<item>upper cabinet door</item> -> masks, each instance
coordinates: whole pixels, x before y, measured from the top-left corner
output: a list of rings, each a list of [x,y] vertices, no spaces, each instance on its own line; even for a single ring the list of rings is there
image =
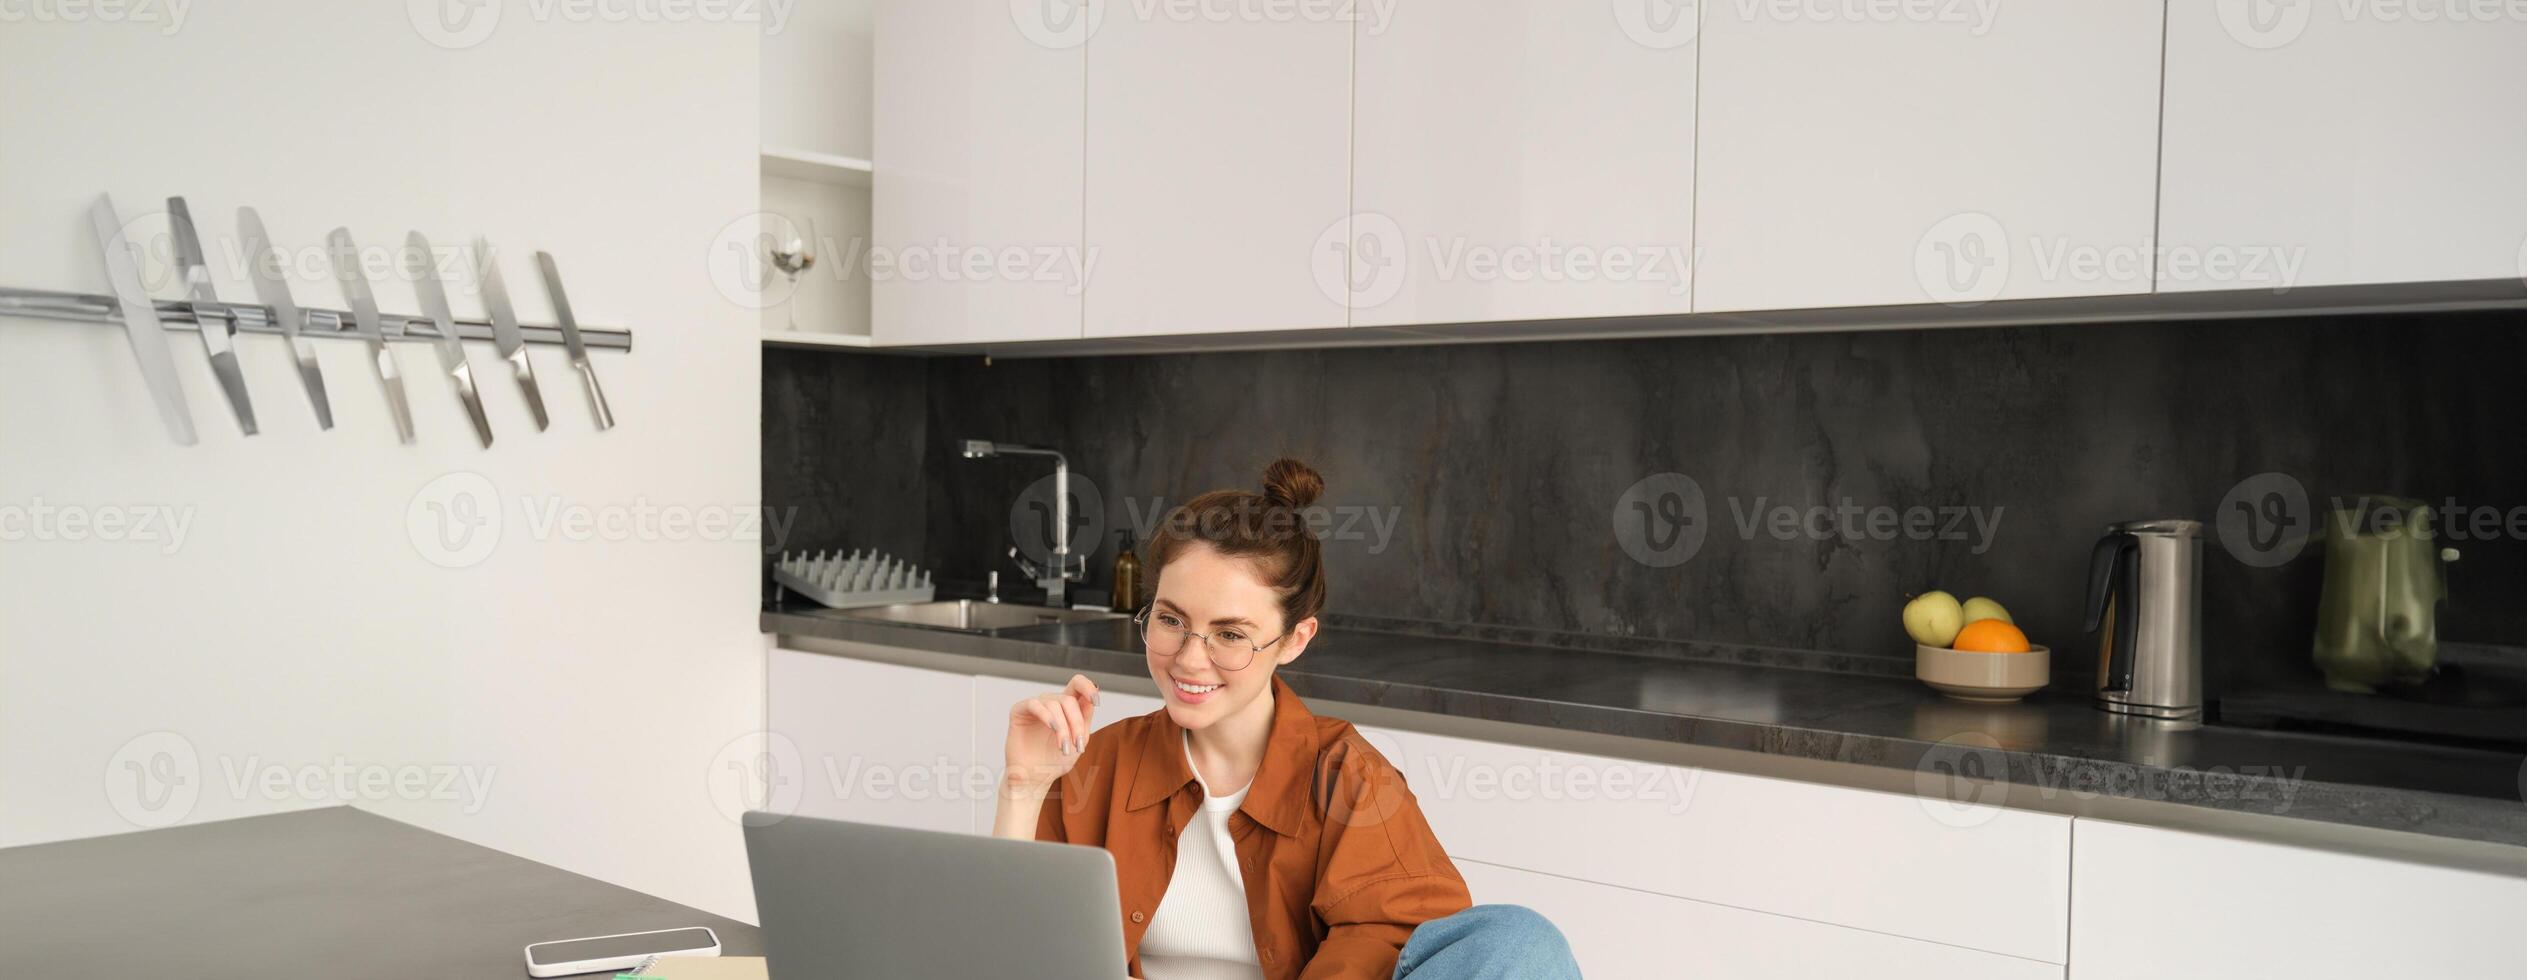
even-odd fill
[[[1085,32],[1076,25],[1027,20],[1006,0],[882,0],[877,7],[870,270],[873,341],[888,346],[1079,338],[1087,265],[1081,242]]]
[[[1391,6],[1391,24],[1367,17],[1358,26],[1353,224],[1347,273],[1355,326],[1690,313],[1694,180],[1696,23],[1691,5],[1648,2],[1536,3],[1526,0],[1404,0]]]
[[[2161,231],[2167,246],[2158,285],[2162,291],[2506,278],[2527,275],[2527,107],[2527,21],[2513,16],[2448,16],[2462,5],[2239,2],[2179,3],[2169,5]]]
[[[1087,289],[1086,334],[1094,338],[1344,326],[1347,313],[1339,275],[1319,283],[1317,255],[1347,240],[1352,30],[1348,4],[1115,3],[1077,5],[1086,17],[1101,13],[1087,44],[1087,243],[1095,264]]]
[[[2150,289],[2162,20],[2161,0],[2016,1],[1987,3],[1895,4],[1702,3],[1697,312],[1736,311],[2136,293]]]

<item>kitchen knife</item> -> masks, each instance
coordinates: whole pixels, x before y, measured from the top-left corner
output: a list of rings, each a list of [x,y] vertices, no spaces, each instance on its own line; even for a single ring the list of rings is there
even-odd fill
[[[198,331],[209,357],[211,368],[245,435],[257,435],[258,427],[235,349],[235,321],[216,296],[202,248],[184,197],[169,197],[166,203],[179,267],[185,278]]]
[[[495,342],[499,355],[509,362],[539,431],[548,430],[549,420],[532,363],[494,254],[484,239],[477,238],[475,244],[479,293],[493,327]]]
[[[455,324],[451,306],[438,270],[438,256],[424,236],[413,230],[407,237],[408,260],[419,264],[413,271],[416,291],[424,312],[431,320],[438,334],[436,348],[441,366],[449,375],[483,446],[487,448],[493,443],[493,436]]]
[[[118,302],[127,337],[147,387],[170,436],[181,445],[196,445],[197,436],[178,378],[163,326],[157,318],[154,302],[142,284],[137,263],[118,214],[108,195],[101,194],[91,209],[92,226],[100,244],[107,277]]]
[[[273,247],[257,212],[251,207],[239,207],[237,223],[246,253],[249,275],[261,303],[269,308],[297,362],[299,373],[321,429],[331,430],[333,419],[320,368],[311,342],[299,334],[306,314],[296,305],[283,271],[283,257]]]
[[[385,330],[364,270],[360,266],[360,254],[346,228],[336,228],[329,236],[331,259],[346,300],[352,308],[354,332],[368,341],[376,371],[385,389],[400,441],[408,445],[416,442],[410,407],[397,363],[386,342]]]
[[[614,423],[611,411],[589,358],[583,338],[577,326],[561,283],[556,263],[550,253],[538,251],[537,259],[570,360],[582,378],[592,402],[598,429],[603,430],[612,427]]]

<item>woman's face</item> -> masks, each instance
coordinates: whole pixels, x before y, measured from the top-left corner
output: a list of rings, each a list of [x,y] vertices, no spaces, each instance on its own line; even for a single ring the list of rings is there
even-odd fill
[[[1255,706],[1270,688],[1273,669],[1298,657],[1318,625],[1313,617],[1285,630],[1278,594],[1257,575],[1250,561],[1223,555],[1207,544],[1190,545],[1165,565],[1156,583],[1147,632],[1153,639],[1145,658],[1172,720],[1188,730],[1200,729]],[[1172,657],[1159,655],[1176,626],[1211,637],[1212,642],[1186,638]],[[1230,670],[1221,661],[1244,664],[1241,669]],[[1252,646],[1270,643],[1261,653],[1251,653]]]

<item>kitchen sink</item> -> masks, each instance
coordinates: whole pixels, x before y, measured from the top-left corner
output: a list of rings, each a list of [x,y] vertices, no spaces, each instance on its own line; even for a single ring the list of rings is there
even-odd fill
[[[1123,615],[1106,611],[1067,609],[972,600],[918,602],[835,610],[833,616],[955,631],[976,632],[1040,625],[1122,619]]]

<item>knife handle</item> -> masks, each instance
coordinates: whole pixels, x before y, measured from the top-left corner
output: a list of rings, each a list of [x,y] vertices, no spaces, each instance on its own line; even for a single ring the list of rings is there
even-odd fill
[[[615,423],[609,404],[591,364],[583,360],[574,365],[584,380],[596,418],[598,430],[610,429]]]

